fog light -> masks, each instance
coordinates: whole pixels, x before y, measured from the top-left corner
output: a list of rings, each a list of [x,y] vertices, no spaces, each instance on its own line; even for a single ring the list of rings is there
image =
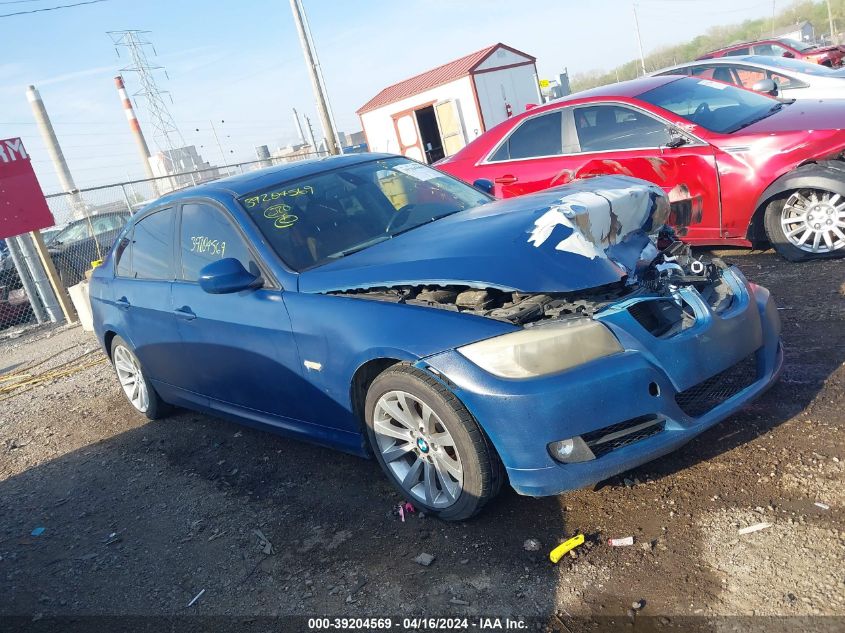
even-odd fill
[[[595,459],[595,455],[593,453],[580,436],[571,438],[551,443],[548,446],[549,454],[556,460],[563,463],[574,463],[583,462]]]

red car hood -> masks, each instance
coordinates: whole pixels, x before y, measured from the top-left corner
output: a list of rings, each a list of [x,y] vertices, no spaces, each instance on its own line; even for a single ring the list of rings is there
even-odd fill
[[[786,105],[779,111],[741,130],[742,134],[761,134],[817,130],[837,130],[845,128],[845,100],[802,100]]]

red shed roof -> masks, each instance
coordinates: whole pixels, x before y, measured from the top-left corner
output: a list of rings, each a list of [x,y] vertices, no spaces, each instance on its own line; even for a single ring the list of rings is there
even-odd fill
[[[485,48],[402,81],[385,88],[355,112],[359,115],[441,85],[469,75],[497,49],[501,47],[524,56],[532,61],[536,61],[534,57],[500,43]]]

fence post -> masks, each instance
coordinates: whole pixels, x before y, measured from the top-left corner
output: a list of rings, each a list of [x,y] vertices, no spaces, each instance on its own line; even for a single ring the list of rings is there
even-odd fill
[[[38,294],[51,321],[60,322],[66,317],[68,322],[73,320],[58,295],[64,288],[56,275],[55,283],[50,284],[53,280],[45,264],[34,238],[34,232],[28,235],[24,234],[17,237],[18,242],[24,255]],[[49,263],[52,267],[52,258]],[[69,297],[65,300],[69,303]],[[50,258],[49,253],[46,258]]]
[[[19,251],[19,247],[16,237],[11,237],[6,240],[9,253],[23,287],[26,293],[38,324],[43,324],[48,320],[36,290],[28,269],[23,259],[23,255]]]
[[[133,212],[130,200],[126,191],[125,186],[124,184],[120,184],[121,189],[123,194],[124,200],[126,203],[129,214],[132,215]]]

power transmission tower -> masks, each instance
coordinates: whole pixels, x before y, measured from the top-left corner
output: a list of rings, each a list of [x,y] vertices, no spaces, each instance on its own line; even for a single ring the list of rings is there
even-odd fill
[[[146,36],[150,31],[135,30],[107,31],[120,57],[119,47],[127,49],[132,63],[128,66],[121,69],[122,73],[137,73],[141,87],[133,96],[139,96],[144,98],[153,128],[153,137],[160,151],[169,152],[172,162],[174,150],[185,146],[184,138],[176,125],[165,100],[165,94],[172,101],[168,91],[159,88],[155,76],[156,71],[163,71],[167,77],[164,67],[151,63],[147,55],[147,46],[156,54],[155,48]]]

